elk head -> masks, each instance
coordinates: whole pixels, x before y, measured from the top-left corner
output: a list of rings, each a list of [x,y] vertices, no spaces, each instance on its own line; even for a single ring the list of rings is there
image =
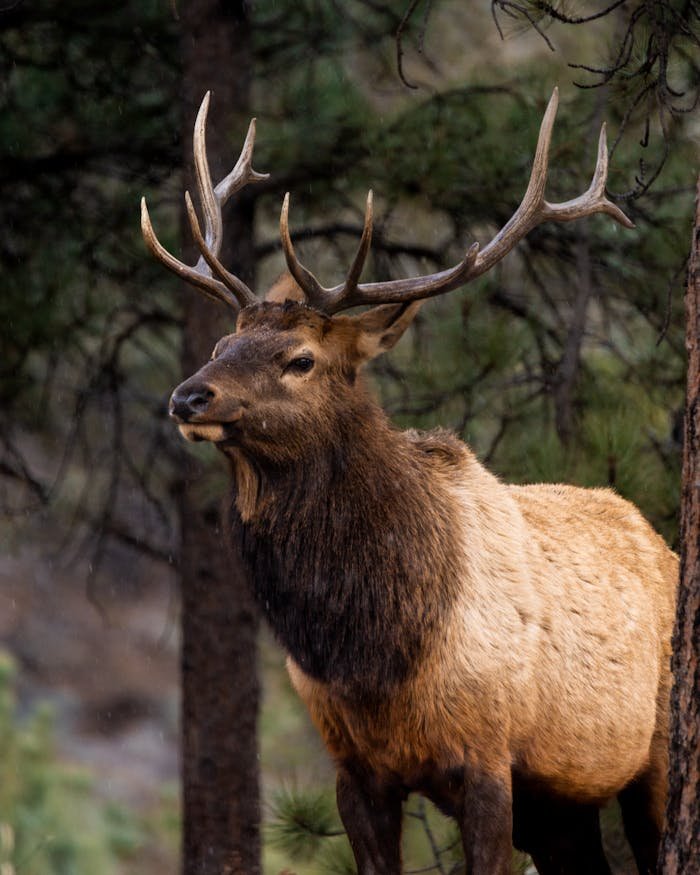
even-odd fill
[[[173,391],[169,411],[187,440],[209,440],[222,448],[233,446],[279,460],[294,457],[320,440],[333,440],[339,414],[356,395],[356,376],[363,363],[394,345],[411,322],[422,301],[459,287],[489,270],[535,226],[547,220],[565,222],[596,213],[607,213],[627,228],[633,225],[620,209],[605,197],[607,158],[605,126],[601,128],[596,166],[590,188],[576,199],[554,204],[544,200],[550,140],[559,99],[555,88],[543,118],[529,183],[523,200],[511,219],[482,250],[475,242],[456,266],[432,275],[379,283],[359,283],[370,245],[372,232],[372,192],[367,198],[364,228],[358,250],[344,283],[327,289],[296,258],[288,227],[289,193],[284,200],[279,226],[287,265],[294,282],[286,287],[294,301],[259,302],[247,285],[227,271],[218,259],[222,238],[222,208],[227,199],[246,184],[268,178],[251,169],[256,120],[251,122],[242,152],[233,170],[214,187],[206,158],[205,127],[210,94],[203,99],[194,128],[194,155],[197,181],[206,226],[203,234],[189,192],[185,196],[190,225],[202,256],[194,267],[187,266],[167,252],[155,237],[144,199],[142,203],[142,229],[147,244],[159,261],[208,295],[227,304],[237,316],[236,331],[217,342],[211,361]],[[342,311],[361,305],[370,307],[359,315],[337,315]]]

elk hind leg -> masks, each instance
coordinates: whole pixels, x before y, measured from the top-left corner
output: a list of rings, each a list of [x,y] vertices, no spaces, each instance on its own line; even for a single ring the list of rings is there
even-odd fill
[[[638,776],[618,794],[618,800],[620,805],[625,833],[632,850],[640,875],[654,875],[657,871],[657,862],[662,832],[666,792],[665,776],[660,776],[652,768]]]
[[[610,875],[611,871],[603,850],[599,819],[599,811],[596,805],[579,803],[533,789],[518,781],[514,796],[514,822],[513,841],[516,847],[530,855],[539,875]]]
[[[652,740],[649,762],[646,768],[629,783],[618,795],[625,833],[632,850],[640,875],[655,875],[664,822],[668,783],[667,694],[663,688],[658,699],[662,704],[656,730]]]

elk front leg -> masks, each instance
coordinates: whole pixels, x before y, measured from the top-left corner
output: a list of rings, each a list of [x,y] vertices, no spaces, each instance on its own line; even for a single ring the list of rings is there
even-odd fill
[[[470,875],[510,875],[512,866],[512,826],[513,822],[511,776],[509,764],[495,771],[486,770],[478,764],[467,761],[464,771],[464,800],[460,821],[460,826],[465,854],[466,870]]]
[[[402,796],[398,788],[382,784],[375,776],[365,774],[350,766],[341,766],[338,771],[336,788],[338,809],[354,854],[359,875],[401,875],[401,836]]]

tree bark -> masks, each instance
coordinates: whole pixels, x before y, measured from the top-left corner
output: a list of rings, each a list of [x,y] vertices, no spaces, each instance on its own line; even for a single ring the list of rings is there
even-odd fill
[[[673,651],[674,684],[671,701],[670,784],[665,833],[660,856],[660,870],[666,875],[695,875],[700,872],[700,179],[698,179],[696,209],[686,294],[686,346],[688,354],[687,386],[684,431],[681,517],[681,572]]]
[[[257,617],[238,556],[232,555],[222,522],[221,495],[213,496],[202,487],[204,466],[188,453],[181,501],[182,673],[183,875],[256,875],[260,870],[257,716],[259,693],[256,662]],[[251,72],[250,30],[245,1],[188,0],[180,6],[183,40],[183,139],[187,188],[193,193],[192,130],[197,110],[206,90],[213,90],[207,129],[208,152],[214,184],[232,168],[242,145],[248,119]],[[208,360],[216,340],[233,329],[232,313],[188,287],[185,291],[185,328],[182,361],[186,377]],[[250,284],[254,275],[252,198],[239,195],[226,211],[222,261]],[[190,229],[183,212],[183,227]]]

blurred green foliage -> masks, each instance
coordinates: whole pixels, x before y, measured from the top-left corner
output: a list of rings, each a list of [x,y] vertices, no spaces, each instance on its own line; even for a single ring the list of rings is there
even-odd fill
[[[271,804],[271,815],[267,830],[267,836],[271,844],[281,848],[296,862],[307,862],[313,858],[325,844],[324,839],[345,835],[339,819],[333,794],[326,790],[302,792],[282,789],[275,792]]]
[[[0,866],[4,875],[105,875],[148,875],[152,870],[152,859],[173,860],[179,841],[179,800],[169,787],[162,787],[159,802],[149,810],[136,812],[122,804],[103,798],[95,776],[86,768],[67,763],[57,752],[53,710],[49,704],[41,704],[27,712],[16,704],[17,671],[12,657],[0,648]]]
[[[22,718],[18,713],[14,693],[15,670],[13,662],[7,653],[0,651],[0,869],[19,875],[115,875],[122,870],[118,861],[130,858],[145,841],[144,830],[137,818],[122,807],[97,801],[94,781],[86,771],[66,764],[59,759],[54,747],[51,711],[45,706]]]

